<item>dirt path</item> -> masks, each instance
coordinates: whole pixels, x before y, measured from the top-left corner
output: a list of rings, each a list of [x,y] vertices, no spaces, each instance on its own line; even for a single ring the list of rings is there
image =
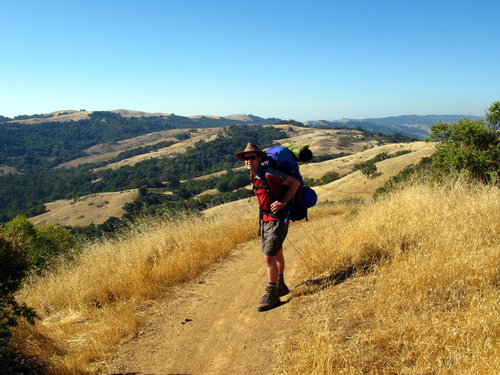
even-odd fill
[[[103,367],[110,374],[191,374],[202,375],[219,374],[256,374],[263,375],[272,373],[276,364],[274,347],[281,337],[280,332],[284,330],[286,322],[284,318],[287,308],[287,297],[282,298],[283,304],[278,308],[265,312],[257,312],[256,306],[263,292],[266,281],[266,271],[258,239],[243,245],[233,251],[231,255],[195,282],[177,290],[175,298],[164,304],[134,340],[120,347],[114,359]],[[286,270],[285,274],[290,288],[294,285],[293,278],[296,253],[293,248],[285,243]],[[294,232],[292,227],[287,241],[293,240]]]

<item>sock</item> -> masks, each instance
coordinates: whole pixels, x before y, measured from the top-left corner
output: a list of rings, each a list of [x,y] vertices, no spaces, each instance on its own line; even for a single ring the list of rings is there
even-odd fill
[[[279,275],[278,276],[278,282],[283,282],[284,284],[284,276],[285,275],[281,274]]]
[[[268,282],[267,287],[276,288],[276,285],[278,284],[274,283],[269,283]]]

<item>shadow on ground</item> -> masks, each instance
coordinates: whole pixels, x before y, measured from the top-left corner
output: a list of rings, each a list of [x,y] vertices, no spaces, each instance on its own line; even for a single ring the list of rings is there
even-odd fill
[[[292,296],[290,299],[314,294],[326,289],[342,283],[349,279],[355,275],[366,275],[372,271],[374,264],[378,263],[381,257],[379,256],[373,257],[368,261],[362,262],[359,264],[348,266],[331,273],[332,274],[315,279],[306,280],[296,286],[293,291]]]

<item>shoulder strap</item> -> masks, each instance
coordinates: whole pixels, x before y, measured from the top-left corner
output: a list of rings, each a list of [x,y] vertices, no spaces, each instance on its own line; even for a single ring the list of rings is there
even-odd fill
[[[266,173],[268,166],[263,166],[260,170],[260,181],[262,186],[255,186],[255,183],[253,186],[253,190],[261,189],[265,189],[266,190],[269,195],[270,193],[271,198],[274,199],[274,197],[271,192],[269,188],[268,182],[266,177]]]

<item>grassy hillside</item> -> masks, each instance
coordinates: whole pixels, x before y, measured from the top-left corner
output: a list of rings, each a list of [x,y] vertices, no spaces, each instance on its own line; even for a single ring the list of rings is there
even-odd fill
[[[265,315],[261,321],[267,333],[274,329],[277,316],[287,320],[286,329],[276,333],[277,344],[265,348],[276,352],[275,373],[305,374],[492,374],[500,367],[500,236],[500,222],[498,178],[497,166],[499,103],[496,111],[489,116],[489,123],[467,119],[455,125],[443,124],[438,128],[458,137],[438,144],[433,170],[426,164],[420,175],[375,197],[371,194],[392,175],[435,151],[426,143],[383,145],[351,133],[336,141],[345,148],[364,141],[363,151],[347,157],[304,167],[304,174],[312,176],[325,166],[325,170],[342,172],[382,154],[386,155],[369,177],[359,171],[317,188],[320,202],[310,210],[310,221],[292,223],[285,246],[294,259],[289,281],[292,291],[285,304]],[[179,290],[204,272],[208,274],[217,262],[240,249],[258,248],[256,201],[245,199],[214,207],[197,216],[180,215],[144,220],[117,237],[87,243],[75,257],[55,265],[48,273],[28,278],[16,296],[18,301],[34,308],[40,319],[34,326],[22,324],[15,328],[13,343],[16,350],[37,359],[52,374],[82,374],[115,372],[96,363],[122,343],[131,338],[146,321],[154,305],[172,298],[172,291]],[[222,326],[233,323],[235,310],[248,312],[248,301],[225,295],[223,286],[233,283],[236,278],[248,279],[247,257],[244,263],[226,262],[229,268],[240,264],[210,297],[210,303],[218,304]],[[466,145],[470,157],[484,142],[475,143],[478,137],[463,137],[479,133],[489,144],[491,162],[480,169],[473,163],[456,163],[455,152]],[[473,183],[471,177],[489,171],[490,184]],[[178,348],[193,344],[190,335]],[[225,314],[224,305],[230,303],[233,314]],[[215,318],[208,314],[199,318],[202,323]],[[229,345],[239,344],[239,335],[234,335]],[[253,330],[243,322],[237,330]],[[264,279],[265,272],[259,270],[253,275]],[[403,147],[410,147],[414,152],[399,153]],[[205,149],[205,158],[211,158],[210,149]],[[226,356],[222,364],[234,359]],[[177,337],[187,331],[176,331]]]
[[[341,158],[334,160],[321,163],[319,170],[313,169],[309,170],[309,166],[304,166],[304,173],[314,178],[327,170],[337,171],[342,175],[349,172],[353,168],[356,163],[361,163],[374,157],[379,152],[388,152],[389,154],[403,150],[412,150],[411,153],[388,159],[376,163],[377,169],[377,173],[369,178],[363,176],[360,170],[351,174],[347,174],[344,178],[315,188],[319,195],[325,200],[337,200],[345,198],[367,198],[371,196],[372,192],[383,186],[392,177],[396,175],[401,171],[409,166],[418,164],[422,158],[430,156],[434,153],[434,145],[421,142],[415,143],[387,145],[348,157]]]
[[[176,138],[179,134],[186,133],[186,129],[174,129],[155,132],[151,133],[113,143],[105,143],[94,145],[84,150],[87,155],[80,158],[73,159],[67,162],[59,164],[56,168],[67,168],[76,167],[83,164],[89,164],[105,162],[116,157],[122,152],[129,150],[133,150],[139,147],[154,145],[163,141],[171,141],[179,145],[193,146],[193,142],[179,142]],[[220,128],[214,128],[210,129],[204,129],[200,131],[200,136],[190,138],[197,141],[201,139],[203,135],[207,136],[205,132],[216,132]],[[171,153],[162,153],[168,155],[179,151],[174,149]],[[146,153],[145,156],[151,156],[150,153]],[[186,150],[181,148],[181,153]],[[134,165],[134,163],[127,165]],[[137,161],[146,159],[144,158]]]
[[[472,186],[458,181],[434,188],[418,184],[404,189],[366,206],[331,218],[328,224],[312,222],[304,229],[314,234],[314,239],[294,244],[304,249],[301,265],[301,283],[291,304],[290,319],[302,321],[299,326],[291,329],[281,347],[284,372],[291,374],[494,374],[500,367],[500,275],[498,265],[500,261],[500,213],[490,208],[500,202],[500,193],[497,187]]]
[[[242,212],[235,209],[209,215],[205,218],[183,217],[174,220],[149,222],[135,228],[118,240],[89,244],[75,263],[61,264],[56,271],[46,277],[33,279],[21,290],[19,298],[35,308],[42,320],[35,326],[21,326],[14,341],[18,349],[36,356],[49,367],[49,374],[88,373],[91,363],[101,358],[124,338],[132,335],[143,322],[143,312],[157,301],[169,295],[173,288],[193,278],[229,253],[237,245],[253,238],[257,230],[254,212]],[[256,225],[247,225],[251,221]]]
[[[44,212],[43,204],[56,200],[74,198],[92,194],[142,188],[161,188],[170,183],[180,189],[178,180],[186,180],[240,165],[233,154],[251,139],[262,144],[270,145],[274,139],[283,137],[285,133],[273,127],[233,125],[228,126],[223,132],[211,133],[208,138],[203,136],[204,129],[215,127],[210,123],[195,129],[197,124],[186,118],[175,118],[173,122],[162,118],[146,119],[142,117],[132,122],[127,118],[117,117],[108,113],[92,114],[93,118],[85,123],[76,122],[56,123],[52,122],[36,125],[14,124],[1,125],[2,139],[2,171],[8,173],[17,169],[18,173],[0,176],[0,222],[6,222],[18,215],[34,216]],[[99,160],[99,164],[80,164],[85,154],[95,161]],[[121,163],[119,168],[111,164],[133,158],[131,163]],[[61,162],[70,164],[79,166],[74,168],[61,168]],[[194,194],[184,189],[183,200]],[[178,132],[178,128],[183,128],[184,132]],[[136,157],[143,156],[141,160]]]
[[[342,176],[351,172],[356,164],[370,159],[383,152],[392,153],[403,150],[411,150],[412,153],[378,163],[379,173],[376,177],[365,180],[362,189],[356,192],[347,184],[340,188],[336,188],[337,184],[327,186],[321,189],[325,195],[325,199],[341,198],[345,195],[359,194],[363,195],[380,187],[391,177],[410,164],[416,164],[424,156],[430,155],[433,151],[433,146],[423,142],[418,142],[395,144],[383,144],[383,137],[364,138],[357,130],[328,130],[285,125],[275,125],[274,127],[284,130],[289,137],[275,141],[279,144],[290,142],[299,145],[308,144],[315,155],[345,153],[354,155],[318,163],[305,164],[300,167],[304,177],[318,179],[328,172],[336,171]],[[124,213],[122,208],[123,204],[133,201],[138,194],[116,192],[94,194],[76,199],[59,200],[55,202],[48,202],[45,206],[48,212],[31,218],[34,223],[50,221],[64,225],[83,226],[102,223],[112,216],[119,217]],[[200,129],[189,138],[157,151],[139,155],[100,167],[95,170],[115,169],[124,166],[133,166],[140,162],[151,158],[170,157],[181,154],[201,140],[208,141],[215,139],[220,129],[212,128]],[[168,134],[163,134],[166,138],[150,135],[146,138],[127,140],[111,146],[113,149],[107,153],[104,147],[92,149],[96,154],[66,163],[66,167],[99,160],[104,161],[114,156],[121,150],[142,146],[167,139],[174,140],[172,131]],[[106,199],[94,200],[106,193]],[[206,193],[214,194],[213,190]],[[224,172],[217,172],[217,176]]]
[[[498,211],[491,210],[492,202],[500,202],[499,189],[455,182],[433,188],[418,184],[386,196],[380,200],[354,204],[324,203],[312,209],[309,223],[293,223],[291,230],[302,233],[301,239],[288,246],[289,251],[297,251],[300,259],[287,314],[290,329],[279,346],[280,372],[295,374],[356,374],[363,373],[396,374],[448,373],[459,374],[489,374],[500,365],[500,292],[498,288],[500,252]],[[232,250],[236,244],[255,238],[254,211],[240,208],[249,202],[239,201],[212,209],[205,218],[164,222],[151,222],[118,240],[89,245],[76,264],[63,265],[51,276],[30,281],[21,292],[19,298],[35,308],[42,319],[35,327],[23,327],[16,332],[18,347],[47,361],[55,374],[86,373],[90,365],[141,324],[142,311],[155,300],[169,294],[169,289],[193,277]],[[188,255],[190,262],[180,261]]]
[[[121,217],[126,211],[122,208],[125,204],[134,200],[138,194],[137,189],[120,192],[99,193],[74,199],[67,199],[46,203],[46,213],[32,217],[30,221],[35,224],[46,222],[57,223],[64,226],[78,227],[90,225],[92,223],[96,224],[101,224],[106,221],[109,217]]]
[[[89,118],[93,111],[79,110],[81,111],[71,110],[61,110],[32,117],[28,115],[26,119],[16,119],[13,121],[20,123],[33,124],[37,124],[49,121],[61,122],[76,121]],[[122,117],[166,117],[174,115],[169,113],[155,113],[132,110],[120,109],[108,111],[112,113],[118,114]],[[200,118],[204,117],[218,119],[224,118],[251,123],[253,121],[251,117],[246,115],[213,116],[204,116],[196,115],[189,118]]]

